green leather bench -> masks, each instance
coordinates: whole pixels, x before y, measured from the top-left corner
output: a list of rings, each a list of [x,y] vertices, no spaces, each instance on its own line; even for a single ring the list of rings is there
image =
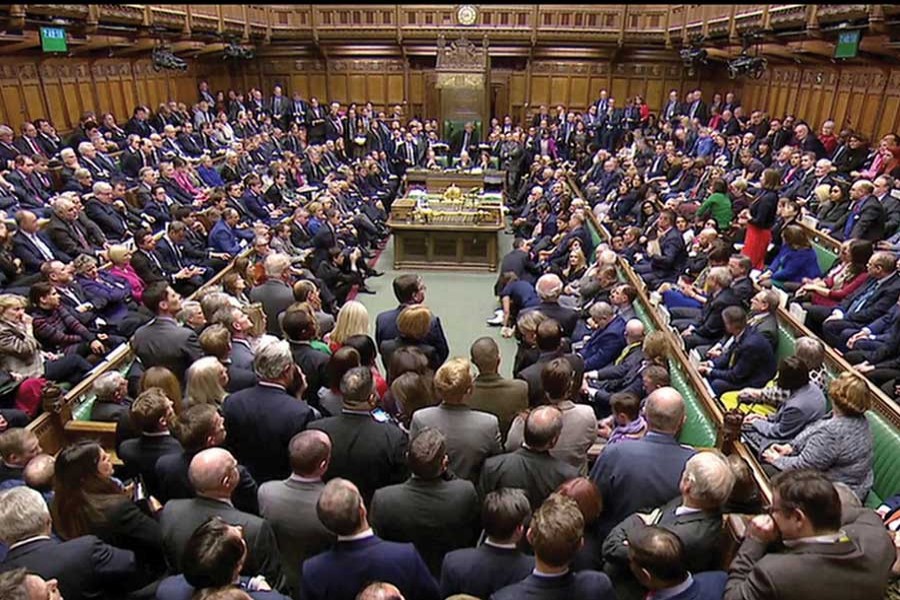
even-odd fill
[[[811,244],[816,254],[819,267],[822,273],[827,273],[832,267],[839,257],[830,247],[826,247],[816,240],[812,240]]]

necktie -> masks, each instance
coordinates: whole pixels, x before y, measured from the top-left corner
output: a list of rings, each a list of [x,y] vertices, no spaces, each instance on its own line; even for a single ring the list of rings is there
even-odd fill
[[[81,231],[77,224],[73,223],[71,226],[79,242],[84,249],[92,250],[92,248]]]
[[[873,280],[865,291],[860,294],[851,304],[848,310],[848,314],[853,313],[861,309],[870,298],[874,295],[877,290],[877,282]]]
[[[36,247],[41,254],[45,260],[53,260],[54,257],[48,246],[41,240],[37,234],[29,234],[29,238]]]
[[[857,201],[852,208],[850,215],[845,224],[844,231],[844,239],[849,239],[859,213],[859,209],[862,202],[861,201]]]

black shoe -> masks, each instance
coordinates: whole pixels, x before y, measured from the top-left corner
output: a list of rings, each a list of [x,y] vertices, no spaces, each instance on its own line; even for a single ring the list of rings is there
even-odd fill
[[[376,292],[370,288],[366,286],[359,286],[357,290],[358,293],[363,294],[376,294]]]
[[[371,270],[366,273],[366,277],[380,277],[384,275],[384,272],[382,272],[375,270]]]

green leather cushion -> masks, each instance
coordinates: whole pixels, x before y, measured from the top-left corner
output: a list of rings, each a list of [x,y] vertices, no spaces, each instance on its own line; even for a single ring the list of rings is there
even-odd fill
[[[900,492],[900,432],[889,422],[881,416],[873,411],[868,411],[867,415],[874,441],[874,485],[867,498],[865,504],[873,508],[878,506],[886,499]]]

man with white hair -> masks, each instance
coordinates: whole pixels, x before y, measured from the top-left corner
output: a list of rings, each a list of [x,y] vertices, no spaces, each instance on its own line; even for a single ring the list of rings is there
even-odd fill
[[[628,592],[637,592],[636,597],[641,597],[637,584],[628,567],[629,558],[627,541],[636,531],[649,525],[656,525],[672,531],[679,537],[683,545],[685,568],[694,573],[719,569],[719,543],[722,530],[722,517],[721,508],[728,498],[735,482],[735,476],[726,460],[717,450],[697,453],[686,462],[679,485],[680,495],[653,510],[633,514],[614,527],[603,543],[602,552],[606,570],[617,586],[617,593],[620,598],[632,597]]]
[[[100,164],[97,159],[97,151],[93,143],[85,140],[78,145],[79,161],[83,168],[89,171],[94,180],[108,181],[111,176],[109,170]]]
[[[112,186],[104,181],[98,181],[92,185],[92,195],[86,197],[84,203],[86,215],[99,226],[101,230],[110,240],[121,241],[131,237],[124,210],[120,210],[116,205]]]
[[[267,333],[277,336],[281,335],[280,315],[294,302],[294,297],[292,287],[291,257],[285,254],[272,252],[266,257],[263,263],[266,275],[266,281],[250,289],[249,298],[253,303],[261,303],[267,318]]]
[[[0,170],[12,169],[14,165],[14,159],[22,153],[15,147],[13,143],[14,132],[8,125],[0,125]]]
[[[230,498],[240,479],[239,463],[230,452],[221,448],[209,448],[196,454],[191,461],[188,475],[196,493],[195,498],[171,500],[165,504],[160,517],[160,526],[164,551],[169,565],[178,572],[184,571],[182,556],[188,541],[196,529],[207,521],[210,517],[217,516],[228,523],[242,528],[248,551],[247,559],[241,573],[252,576],[262,574],[273,589],[283,587],[283,574],[275,536],[271,525],[260,517],[234,509]]]
[[[56,579],[63,598],[122,597],[141,583],[133,552],[108,545],[93,535],[80,536],[64,541],[52,537],[52,520],[45,498],[35,490],[22,486],[0,493],[0,538],[10,549],[0,565],[0,572],[23,568],[46,579]]]
[[[228,446],[248,469],[258,483],[289,477],[291,471],[288,454],[284,450],[295,435],[306,428],[315,417],[313,412],[305,401],[299,399],[307,384],[302,373],[294,363],[290,347],[287,342],[279,340],[262,346],[257,352],[254,361],[254,369],[259,380],[256,385],[230,395],[223,404],[223,414],[228,435]]]
[[[97,377],[92,388],[95,396],[95,400],[92,407],[91,421],[117,422],[121,419],[127,419],[132,401],[128,396],[128,383],[126,378],[116,370],[112,370]]]
[[[84,227],[79,220],[79,211],[74,201],[67,197],[61,196],[52,203],[52,214],[45,230],[51,241],[60,251],[73,258],[79,254],[87,254],[92,256],[98,253],[104,242],[92,235],[92,231]]]
[[[522,315],[532,311],[538,311],[559,323],[565,337],[571,337],[578,320],[578,314],[575,310],[563,307],[559,303],[559,298],[564,288],[562,280],[555,274],[549,273],[540,277],[536,283],[535,289],[541,301],[539,305],[521,311]]]
[[[691,349],[701,345],[709,347],[725,335],[725,326],[721,311],[730,306],[742,306],[741,301],[731,288],[732,278],[730,270],[725,266],[717,266],[709,269],[704,286],[707,300],[703,305],[698,319],[676,319],[672,321],[672,326],[679,330],[687,349]]]

